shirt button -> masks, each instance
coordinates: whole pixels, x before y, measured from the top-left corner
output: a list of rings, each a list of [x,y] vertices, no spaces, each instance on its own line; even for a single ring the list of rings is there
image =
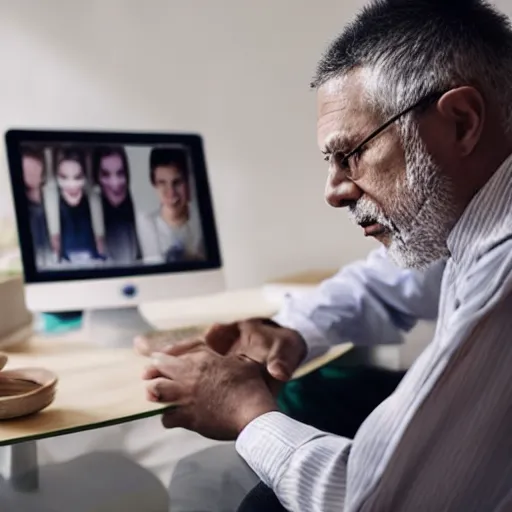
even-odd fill
[[[455,299],[454,305],[454,309],[457,310],[461,305],[461,303],[459,299]]]

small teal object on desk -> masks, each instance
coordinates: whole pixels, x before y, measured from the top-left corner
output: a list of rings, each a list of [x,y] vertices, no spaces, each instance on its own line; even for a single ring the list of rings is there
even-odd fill
[[[38,319],[37,326],[38,331],[49,334],[58,334],[78,330],[82,327],[83,313],[82,311],[74,311],[72,312],[41,313]]]

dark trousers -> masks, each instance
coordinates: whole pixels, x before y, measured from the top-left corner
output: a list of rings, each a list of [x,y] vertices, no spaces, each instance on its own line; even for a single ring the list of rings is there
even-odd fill
[[[374,409],[393,392],[405,373],[365,367],[341,368],[334,365],[329,365],[303,378],[289,383],[284,387],[279,399],[280,409],[292,418],[327,432],[353,439],[359,427]],[[260,483],[246,497],[237,512],[282,512],[286,510],[281,504],[271,489]]]

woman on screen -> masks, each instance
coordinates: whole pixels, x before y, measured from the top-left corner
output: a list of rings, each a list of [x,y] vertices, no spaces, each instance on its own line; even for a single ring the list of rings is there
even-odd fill
[[[59,194],[60,236],[60,259],[75,264],[87,264],[94,260],[100,260],[102,257],[97,246],[93,228],[90,205],[86,192],[86,177],[84,156],[80,150],[74,149],[64,149],[57,152],[56,159],[56,175]]]
[[[127,156],[123,147],[99,147],[94,151],[93,162],[93,175],[95,184],[100,188],[104,222],[106,255],[109,260],[117,263],[128,264],[142,260],[142,253],[136,226],[136,213],[129,188],[130,176]]]

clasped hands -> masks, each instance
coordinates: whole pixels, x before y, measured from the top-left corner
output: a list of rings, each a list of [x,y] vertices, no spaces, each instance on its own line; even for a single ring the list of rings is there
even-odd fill
[[[231,324],[215,325],[206,333],[203,339],[192,339],[170,344],[156,353],[151,353],[151,363],[145,370],[143,377],[147,382],[147,396],[149,400],[176,405],[165,412],[161,421],[166,428],[180,427],[194,431],[208,438],[219,440],[234,440],[251,421],[266,413],[277,410],[276,396],[282,384],[288,380],[306,355],[306,344],[300,335],[295,331],[281,327],[269,320],[263,319],[254,319]],[[136,347],[139,352],[149,355],[152,347],[143,340]]]

